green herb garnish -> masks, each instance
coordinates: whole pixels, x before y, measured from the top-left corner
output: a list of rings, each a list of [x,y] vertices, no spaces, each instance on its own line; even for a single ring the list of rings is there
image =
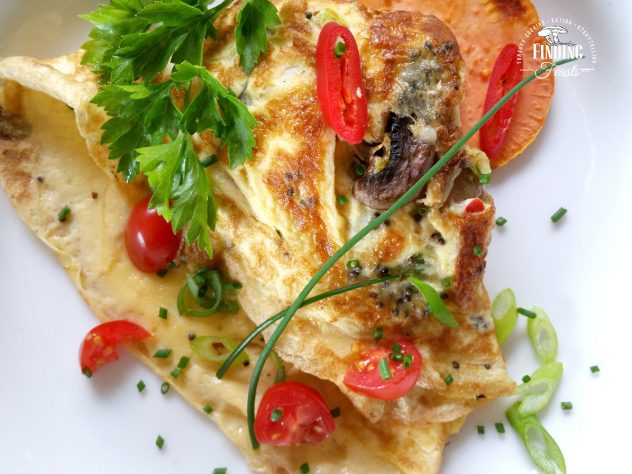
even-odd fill
[[[160,391],[162,392],[160,393],[164,395],[169,392],[170,386],[171,385],[167,382],[164,382],[161,386]]]
[[[572,402],[563,401],[560,405],[563,410],[571,410],[573,409],[573,405]]]
[[[444,383],[445,381],[446,385],[450,385],[452,384],[454,380],[452,375],[450,374],[449,374],[444,378]]]
[[[339,37],[335,44],[334,49],[334,54],[336,58],[341,58],[344,54],[346,51],[346,45],[342,39],[340,38]]]
[[[384,330],[383,329],[382,327],[379,327],[375,329],[373,333],[373,339],[376,341],[374,342],[378,342],[382,339]]]
[[[58,220],[61,222],[65,222],[70,214],[71,212],[70,208],[66,205],[58,212]]]
[[[279,356],[276,351],[272,351],[271,356],[276,366],[277,370],[275,376],[275,383],[282,382],[286,380],[285,366],[282,360]]]
[[[481,174],[479,177],[479,184],[484,185],[486,185],[490,183],[491,177],[491,173],[486,173],[488,174]]]
[[[210,404],[206,404],[203,408],[203,410],[206,414],[210,414],[213,410],[213,408]]]
[[[303,463],[300,467],[300,474],[307,474],[310,472],[310,468],[308,463]]]
[[[508,221],[507,219],[501,216],[502,217],[498,217],[495,222],[496,224],[496,226],[501,227],[505,225]]]
[[[111,159],[118,160],[118,170],[129,183],[141,172],[147,177],[153,193],[150,206],[171,223],[175,232],[186,227],[185,238],[190,245],[195,241],[210,255],[212,251],[208,231],[215,226],[216,208],[205,167],[211,165],[211,160],[200,161],[192,146],[191,135],[210,129],[228,150],[229,163],[232,169],[251,157],[255,142],[253,132],[256,122],[244,104],[201,65],[205,38],[216,39],[218,35],[212,23],[234,0],[227,0],[209,9],[209,0],[150,2],[146,4],[137,0],[111,0],[110,5],[100,5],[97,10],[82,17],[95,25],[90,34],[92,39],[83,45],[85,53],[82,59],[97,74],[102,85],[92,102],[104,108],[111,118],[103,125],[102,144],[108,145]],[[261,52],[267,50],[267,28],[280,23],[276,7],[267,0],[247,0],[242,2],[235,29],[236,42],[242,67],[248,74],[255,67]],[[156,81],[170,62],[176,64],[171,77],[163,82]],[[182,93],[182,104],[173,99],[176,90]]]
[[[520,314],[530,319],[533,319],[537,317],[537,314],[534,312],[521,307],[518,307],[516,310],[518,314]]]
[[[159,349],[154,353],[153,357],[156,358],[167,358],[171,355],[172,351],[171,349],[165,348],[161,348],[163,349]]]
[[[496,430],[499,434],[503,434],[506,432],[505,429],[504,424],[501,422],[496,422],[495,425]]]
[[[600,372],[600,370],[599,366],[595,365],[593,366],[591,366],[590,369],[591,373],[596,373]]]
[[[190,358],[185,356],[182,356],[179,361],[177,365],[177,368],[182,369],[184,369],[188,364],[190,360]]]
[[[475,256],[480,257],[483,255],[483,251],[482,247],[478,245],[474,245],[472,251]]]
[[[331,408],[330,412],[333,418],[336,418],[340,416],[341,412],[340,407],[336,407],[332,409]]]
[[[477,431],[479,435],[484,435],[485,433],[485,427],[482,425],[477,425]]]
[[[137,384],[136,386],[139,393],[143,391],[146,387],[146,386],[143,380],[140,380]]]
[[[431,285],[413,277],[409,277],[408,280],[418,288],[424,297],[431,313],[438,322],[448,327],[455,328],[459,326],[458,323],[443,301],[441,297]]]
[[[181,370],[178,368],[174,368],[170,373],[171,376],[175,378],[178,378],[181,374]]]
[[[227,468],[223,467],[219,467],[221,468],[215,468],[212,473],[213,474],[226,474],[227,472]]]
[[[561,219],[562,219],[567,212],[567,209],[560,207],[551,217],[551,222],[556,223]]]
[[[345,205],[349,203],[349,199],[344,195],[342,195],[337,198],[337,204],[340,205]]]
[[[162,319],[167,319],[168,315],[168,310],[165,308],[160,306],[158,316]]]
[[[277,408],[273,410],[272,411],[270,415],[270,419],[272,422],[276,422],[279,421],[282,417],[283,413],[281,409]]]
[[[351,260],[346,263],[346,267],[349,271],[350,270],[356,269],[361,267],[360,261],[356,259],[355,260]]]
[[[388,358],[384,357],[379,360],[378,364],[378,368],[381,379],[386,381],[391,379],[392,376],[388,362]]]
[[[157,436],[155,443],[158,448],[161,449],[163,448],[165,442],[162,436],[160,435]]]

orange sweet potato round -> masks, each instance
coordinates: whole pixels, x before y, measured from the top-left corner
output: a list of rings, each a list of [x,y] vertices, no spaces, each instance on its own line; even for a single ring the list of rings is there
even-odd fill
[[[467,74],[461,111],[463,130],[467,130],[482,116],[489,76],[496,58],[505,44],[526,41],[524,48],[525,75],[541,66],[527,52],[532,50],[533,41],[544,42],[536,35],[526,36],[530,27],[540,21],[536,9],[529,0],[360,0],[366,6],[382,10],[405,10],[418,11],[436,16],[451,28],[458,41],[461,53],[465,61]],[[548,77],[536,80],[520,91],[514,115],[501,154],[492,162],[492,167],[500,167],[516,157],[534,140],[544,124],[554,91],[554,77],[551,73]],[[479,146],[478,133],[469,143],[474,146]]]

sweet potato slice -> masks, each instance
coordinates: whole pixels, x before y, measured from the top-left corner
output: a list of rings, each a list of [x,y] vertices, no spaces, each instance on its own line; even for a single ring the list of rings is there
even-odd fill
[[[436,16],[450,27],[458,40],[461,53],[466,63],[467,75],[465,83],[464,100],[461,107],[463,130],[467,130],[482,116],[489,78],[493,65],[500,51],[505,44],[512,42],[520,45],[520,41],[525,41],[524,49],[525,75],[541,66],[531,55],[533,42],[547,44],[543,39],[534,34],[526,37],[530,27],[540,21],[536,10],[530,0],[359,0],[367,7],[384,10],[413,10]],[[535,81],[520,92],[515,111],[502,151],[492,165],[496,167],[502,166],[517,156],[534,140],[544,124],[554,91],[554,79],[552,75]],[[478,133],[469,144],[479,147]]]

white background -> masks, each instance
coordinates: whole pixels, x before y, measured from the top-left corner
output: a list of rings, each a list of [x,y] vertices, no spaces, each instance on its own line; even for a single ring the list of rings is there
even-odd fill
[[[539,305],[546,309],[558,330],[565,375],[552,403],[540,416],[561,447],[570,473],[629,473],[630,382],[629,357],[632,329],[630,304],[632,257],[632,170],[630,117],[632,95],[630,91],[632,35],[628,29],[632,6],[628,1],[537,1],[542,18],[567,17],[584,26],[598,44],[598,70],[580,78],[558,79],[551,113],[543,133],[521,158],[494,174],[491,188],[499,213],[510,221],[503,229],[496,230],[490,252],[486,280],[491,295],[506,287],[513,287],[521,306]],[[159,393],[160,380],[127,353],[90,380],[79,374],[77,356],[79,342],[96,321],[51,253],[16,216],[4,192],[0,193],[0,473],[210,473],[214,467],[227,466],[231,474],[249,472],[239,453],[213,424],[173,393],[163,396]],[[76,15],[91,10],[95,1],[0,1],[0,56],[22,54],[44,57],[77,49],[90,29]],[[517,437],[511,431],[502,414],[511,401],[503,399],[474,414],[445,450],[444,474],[486,474],[535,472]],[[523,320],[504,348],[511,374],[518,379],[538,366],[525,334]],[[562,205],[570,211],[558,225],[552,225],[548,217]],[[498,436],[492,423],[504,420],[508,433]],[[562,412],[558,404],[564,400],[574,403],[573,412]],[[162,452],[153,443],[159,433],[167,440]],[[148,388],[140,395],[134,386],[142,377]],[[476,434],[476,424],[485,424],[488,433],[482,438]],[[592,376],[588,367],[599,364],[603,372]]]

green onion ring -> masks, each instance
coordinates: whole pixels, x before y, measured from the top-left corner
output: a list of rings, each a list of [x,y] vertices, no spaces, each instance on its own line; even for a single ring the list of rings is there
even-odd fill
[[[527,327],[528,334],[534,349],[539,358],[544,362],[551,362],[555,360],[558,352],[558,341],[557,334],[545,311],[541,308],[533,306],[532,311],[536,314],[536,318],[528,320]]]
[[[545,363],[532,374],[529,381],[519,386],[519,394],[521,402],[519,409],[520,416],[524,416],[537,413],[547,405],[555,391],[563,373],[563,364],[557,361]]]
[[[217,336],[197,336],[190,343],[191,349],[197,356],[213,362],[223,362],[228,358],[230,353],[237,347],[237,343],[230,338]],[[249,357],[247,353],[241,352],[235,361],[243,364],[249,361]],[[216,346],[220,346],[226,349],[226,351],[221,353],[217,351]]]
[[[491,314],[495,324],[495,328],[497,339],[499,344],[503,344],[506,339],[511,335],[516,325],[518,318],[516,299],[515,295],[510,288],[506,288],[499,293],[493,300],[491,308]]]

